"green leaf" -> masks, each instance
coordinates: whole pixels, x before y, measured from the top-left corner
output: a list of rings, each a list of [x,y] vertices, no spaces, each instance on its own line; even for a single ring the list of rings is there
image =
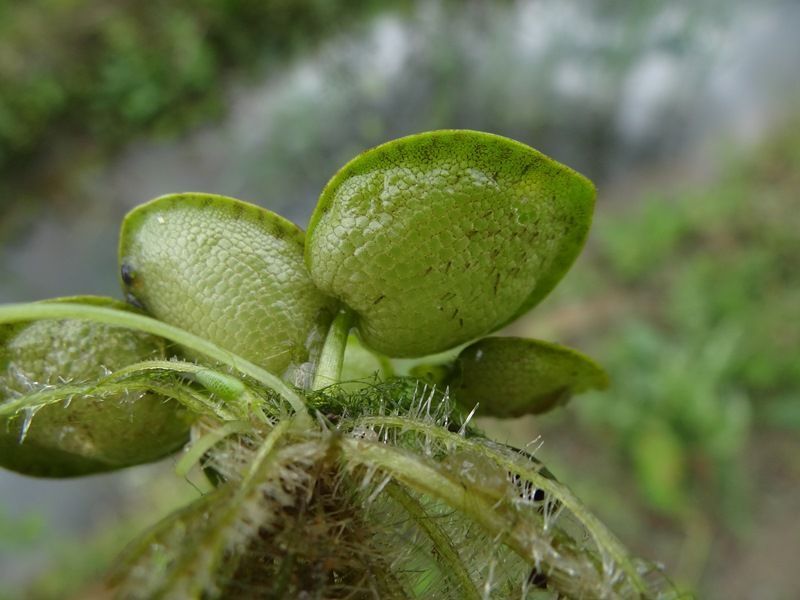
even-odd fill
[[[188,439],[188,425],[178,404],[154,393],[118,389],[112,393],[86,395],[76,394],[62,403],[49,405],[0,418],[0,466],[33,476],[66,477],[106,471],[159,459],[178,449]],[[165,354],[165,342],[158,337],[117,327],[75,319],[0,325],[0,405],[23,395],[61,385],[97,381],[109,372],[148,358],[162,358]],[[87,304],[131,311],[127,304],[107,298],[89,297],[72,297],[48,301]]]
[[[451,393],[459,404],[470,409],[479,403],[478,414],[482,416],[515,417],[527,414],[540,414],[566,402],[572,395],[592,389],[605,389],[608,385],[608,377],[601,367],[588,357],[569,348],[538,340],[518,338],[491,337],[483,339],[465,348],[459,355],[450,384]]]
[[[122,283],[129,297],[158,319],[200,336],[298,384],[302,384],[302,364],[315,359],[336,308],[333,300],[322,295],[310,280],[303,260],[304,234],[297,226],[270,211],[234,199],[208,194],[189,193],[163,196],[134,209],[123,221],[119,252]]]
[[[558,282],[577,257],[590,227],[595,191],[588,179],[521,143],[495,135],[469,131],[447,130],[425,133],[395,140],[359,155],[335,175],[327,185],[312,216],[307,237],[306,260],[313,280],[320,289],[344,302],[356,315],[356,326],[366,344],[388,356],[422,356],[439,352],[494,331],[538,303]]]
[[[686,449],[680,438],[662,421],[652,419],[641,424],[637,427],[631,440],[631,453],[637,481],[649,504],[660,512],[670,515],[676,515],[687,503],[685,488],[687,469]]]

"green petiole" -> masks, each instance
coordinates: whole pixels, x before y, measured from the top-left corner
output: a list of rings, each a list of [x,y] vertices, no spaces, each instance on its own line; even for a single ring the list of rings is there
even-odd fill
[[[312,386],[313,391],[319,390],[340,381],[346,346],[353,319],[351,312],[341,311],[332,322],[330,327],[322,350]]]

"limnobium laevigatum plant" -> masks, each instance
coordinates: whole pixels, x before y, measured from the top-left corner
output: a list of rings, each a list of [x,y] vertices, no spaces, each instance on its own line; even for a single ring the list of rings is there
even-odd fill
[[[106,585],[119,598],[656,598],[676,595],[659,569],[630,555],[617,539],[534,455],[488,439],[470,422],[473,414],[507,417],[546,412],[582,391],[607,387],[607,375],[594,361],[574,350],[539,340],[488,336],[536,305],[560,280],[580,252],[591,223],[595,192],[588,179],[521,143],[483,132],[444,130],[408,136],[367,151],[343,167],[325,186],[306,232],[270,211],[231,198],[199,193],[169,194],[135,208],[123,221],[119,247],[120,277],[126,302],[96,297],[75,297],[0,306],[0,466],[33,476],[71,477],[124,468],[179,453],[178,474],[199,468],[208,484],[204,495],[135,539],[117,561]],[[392,358],[419,358],[410,376],[395,375]],[[452,349],[449,361],[429,358]]]

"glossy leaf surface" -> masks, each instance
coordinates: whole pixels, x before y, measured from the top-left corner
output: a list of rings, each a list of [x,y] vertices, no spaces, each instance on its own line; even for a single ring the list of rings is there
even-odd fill
[[[181,407],[175,402],[149,392],[130,391],[98,396],[77,395],[63,402],[42,407],[34,413],[24,411],[9,417],[0,417],[0,466],[30,475],[54,477],[75,476],[111,470],[158,459],[178,449],[188,438],[188,423],[183,419]],[[0,405],[12,399],[57,385],[91,383],[119,368],[144,360],[163,358],[166,352],[161,338],[125,329],[81,320],[43,321],[0,326]],[[57,300],[63,302],[78,302],[130,311],[126,304],[111,299],[91,297],[76,297]]]
[[[294,379],[303,363],[314,359],[335,309],[333,300],[322,295],[312,284],[303,261],[304,233],[292,223],[265,209],[233,199],[209,194],[189,193],[164,196],[134,209],[124,220],[120,242],[120,263],[122,283],[129,297],[158,319],[205,338],[279,375]]]
[[[356,325],[366,344],[391,357],[434,354],[493,331],[539,302],[557,283],[578,255],[589,228],[594,202],[594,187],[586,178],[525,145],[500,136],[470,131],[446,130],[415,135],[390,142],[359,155],[334,176],[324,190],[310,223],[305,256],[312,278],[320,289],[344,302],[357,316]]]
[[[458,357],[454,376],[449,384],[451,392],[459,404],[470,409],[479,403],[478,414],[484,416],[515,417],[527,414],[540,414],[566,402],[572,395],[592,389],[605,389],[608,385],[608,377],[601,367],[588,357],[572,349],[543,341],[520,338],[491,337],[479,341],[465,348]]]

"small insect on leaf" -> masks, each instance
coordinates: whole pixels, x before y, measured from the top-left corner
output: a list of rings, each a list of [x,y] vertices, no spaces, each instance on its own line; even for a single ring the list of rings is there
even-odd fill
[[[519,338],[490,337],[481,340],[465,348],[458,357],[450,384],[451,393],[459,404],[470,409],[479,403],[478,414],[482,416],[515,417],[527,414],[540,414],[566,402],[572,395],[592,389],[605,389],[608,385],[608,378],[604,370],[588,357],[572,349],[539,340]]]
[[[194,379],[210,392],[229,402],[234,402],[240,399],[246,390],[242,381],[232,376],[210,369],[201,369],[193,374]]]
[[[492,332],[531,308],[550,292],[571,265],[585,242],[593,211],[595,191],[591,181],[524,144],[499,136],[472,131],[442,130],[398,139],[361,154],[339,171],[325,187],[309,224],[305,256],[313,281],[324,292],[338,298],[356,314],[356,327],[367,345],[390,357],[413,357],[436,353]]]
[[[200,336],[269,370],[290,380],[299,365],[314,359],[336,308],[334,301],[320,293],[310,280],[303,260],[304,234],[297,226],[270,211],[230,198],[208,194],[187,193],[163,196],[136,208],[127,215],[122,226],[119,253],[121,280],[128,297],[156,318]]]
[[[101,387],[91,394],[72,394],[55,403],[29,408],[0,417],[0,466],[29,475],[52,477],[70,477],[111,470],[159,459],[175,451],[187,441],[189,426],[178,403],[146,390],[128,390],[120,385],[107,392]],[[154,336],[117,327],[77,319],[59,320],[46,320],[0,326],[0,406],[28,395],[67,385],[92,384],[117,369],[144,360],[164,358],[165,342]],[[89,297],[72,297],[47,301],[80,303],[125,310],[133,310],[124,303],[107,298]]]

